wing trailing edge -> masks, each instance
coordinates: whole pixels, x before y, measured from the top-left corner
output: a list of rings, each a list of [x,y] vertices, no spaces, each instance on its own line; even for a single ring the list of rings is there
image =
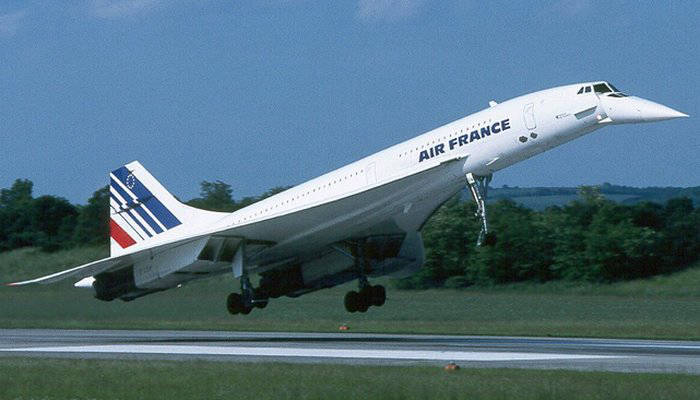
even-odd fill
[[[119,264],[124,262],[126,257],[111,257],[98,260],[79,266],[37,278],[13,283],[7,283],[6,286],[22,286],[36,283],[45,284],[52,283],[71,277],[79,279],[95,275],[118,266]]]

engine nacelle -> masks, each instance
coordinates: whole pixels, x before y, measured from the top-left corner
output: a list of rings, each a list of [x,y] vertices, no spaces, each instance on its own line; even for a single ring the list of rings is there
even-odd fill
[[[321,255],[283,270],[273,270],[263,273],[260,282],[260,289],[271,297],[277,297],[284,295],[295,297],[299,295],[324,288],[332,287],[358,278],[355,262],[350,253],[334,248],[329,248]],[[424,259],[423,245],[420,233],[416,232],[411,232],[404,235],[391,235],[377,236],[366,238],[361,245],[365,275],[374,277],[388,275],[399,277],[409,276],[414,273],[422,266]]]

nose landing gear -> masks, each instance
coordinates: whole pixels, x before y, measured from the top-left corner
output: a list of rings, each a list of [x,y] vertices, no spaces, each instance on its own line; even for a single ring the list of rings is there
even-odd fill
[[[480,176],[475,175],[469,172],[466,176],[467,186],[477,206],[477,210],[474,215],[481,220],[481,229],[477,241],[477,247],[481,246],[490,239],[488,237],[488,222],[485,202],[487,197],[487,192],[488,186],[492,179],[493,175],[491,174]]]

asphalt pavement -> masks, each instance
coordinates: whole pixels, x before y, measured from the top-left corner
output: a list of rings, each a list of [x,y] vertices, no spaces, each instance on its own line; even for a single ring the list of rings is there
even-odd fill
[[[560,369],[635,372],[663,372],[700,374],[700,341],[677,341],[528,337],[418,335],[370,334],[341,332],[333,333],[261,332],[185,331],[93,330],[7,329],[0,331],[0,357],[47,357],[117,359],[209,360],[232,362],[272,362],[389,365],[444,365],[452,361],[464,368],[470,367]]]

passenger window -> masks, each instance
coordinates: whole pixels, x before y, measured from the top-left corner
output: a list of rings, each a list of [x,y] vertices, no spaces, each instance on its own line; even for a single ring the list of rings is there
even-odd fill
[[[585,89],[586,94],[587,93],[590,93],[591,91],[591,87],[589,86],[588,85]]]

